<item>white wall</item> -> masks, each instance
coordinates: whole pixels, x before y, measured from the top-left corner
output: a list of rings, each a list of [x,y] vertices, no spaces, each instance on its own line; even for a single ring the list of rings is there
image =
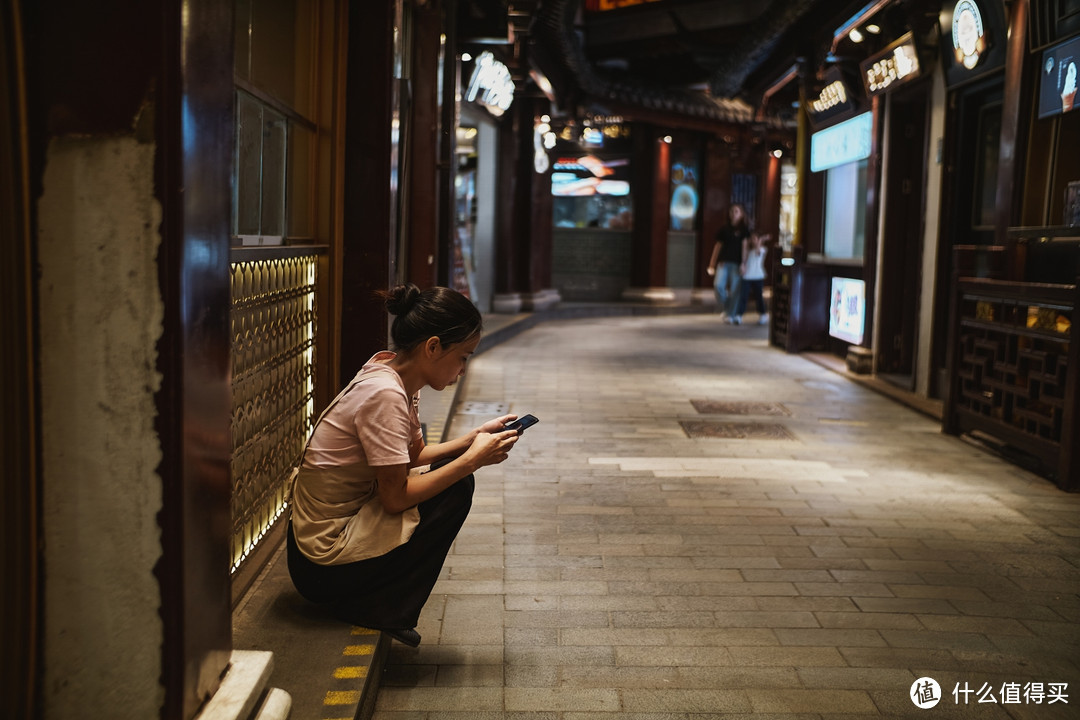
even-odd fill
[[[157,515],[162,505],[162,485],[156,469],[163,455],[155,432],[156,344],[163,331],[163,303],[158,283],[157,259],[161,210],[154,197],[154,146],[126,137],[53,140],[48,149],[41,197],[38,204],[40,269],[39,300],[44,552],[44,677],[42,691],[45,718],[104,717],[142,719],[158,717],[165,694],[160,684],[163,635],[159,586],[152,570],[162,554]]]
[[[941,150],[945,129],[945,119],[947,96],[943,73],[939,64],[934,73],[931,95],[931,114],[925,184],[926,204],[924,223],[923,249],[916,358],[915,392],[924,398],[929,395],[933,371],[932,364],[932,347],[938,251],[940,242],[939,229],[942,198],[942,166]],[[946,322],[946,318],[937,318],[938,322]]]

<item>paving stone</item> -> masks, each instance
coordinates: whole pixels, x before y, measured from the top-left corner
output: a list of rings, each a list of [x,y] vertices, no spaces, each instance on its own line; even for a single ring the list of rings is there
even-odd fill
[[[544,321],[473,358],[458,401],[494,402],[541,416],[504,464],[479,470],[477,501],[420,621],[425,642],[416,650],[393,644],[373,720],[703,720],[916,717],[909,695],[911,682],[926,675],[950,682],[1040,677],[1080,687],[1080,496],[1063,494],[1051,484],[940,430],[940,424],[801,357],[768,346],[764,328],[733,328],[705,315]],[[794,439],[687,438],[680,422],[777,423]],[[692,399],[735,408],[782,406],[788,416],[698,415]],[[1040,717],[1026,707],[978,706],[979,719]],[[951,706],[951,697],[931,712],[937,717],[975,717],[973,710]],[[475,426],[475,416],[450,416],[450,434]]]

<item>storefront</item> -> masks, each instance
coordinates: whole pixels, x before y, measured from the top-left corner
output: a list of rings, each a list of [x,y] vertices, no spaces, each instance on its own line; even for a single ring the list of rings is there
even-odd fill
[[[490,52],[485,51],[474,57],[467,52],[462,55],[463,77],[467,77],[463,90],[455,144],[454,206],[451,253],[449,260],[451,286],[472,299],[482,313],[491,312],[494,293],[496,213],[499,164],[499,123],[514,101],[514,84],[507,67]]]
[[[1080,218],[1077,213],[1080,173],[1074,159],[1080,156],[1080,115],[1074,103],[1080,44],[1080,16],[1073,5],[1051,1],[1008,5],[1008,38],[1001,87],[999,152],[994,156],[997,179],[987,216],[992,232],[989,243],[951,246],[955,278],[951,286],[953,320],[946,347],[948,356],[944,430],[950,433],[976,433],[1008,451],[1009,456],[1044,473],[1064,489],[1080,491],[1080,344],[1074,340],[1072,327],[1080,297]]]
[[[630,129],[620,118],[590,118],[587,125],[566,124],[548,138],[553,141],[551,175],[553,255],[552,282],[564,301],[618,301],[630,283],[633,227],[634,223]]]

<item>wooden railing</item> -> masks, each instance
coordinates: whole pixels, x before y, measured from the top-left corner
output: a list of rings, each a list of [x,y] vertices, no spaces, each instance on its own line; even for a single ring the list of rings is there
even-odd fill
[[[1072,327],[1079,298],[1077,284],[1053,284],[961,277],[955,282],[950,339],[949,383],[942,429],[949,434],[982,433],[1012,450],[1018,450],[1035,461],[1038,470],[1054,480],[1063,490],[1080,491],[1080,343],[1076,343]]]

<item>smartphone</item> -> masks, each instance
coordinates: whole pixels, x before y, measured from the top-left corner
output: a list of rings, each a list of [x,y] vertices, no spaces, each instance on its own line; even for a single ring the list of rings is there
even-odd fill
[[[520,434],[527,428],[539,422],[538,418],[531,414],[527,414],[520,417],[516,420],[509,423],[505,426],[507,430],[517,430]]]

